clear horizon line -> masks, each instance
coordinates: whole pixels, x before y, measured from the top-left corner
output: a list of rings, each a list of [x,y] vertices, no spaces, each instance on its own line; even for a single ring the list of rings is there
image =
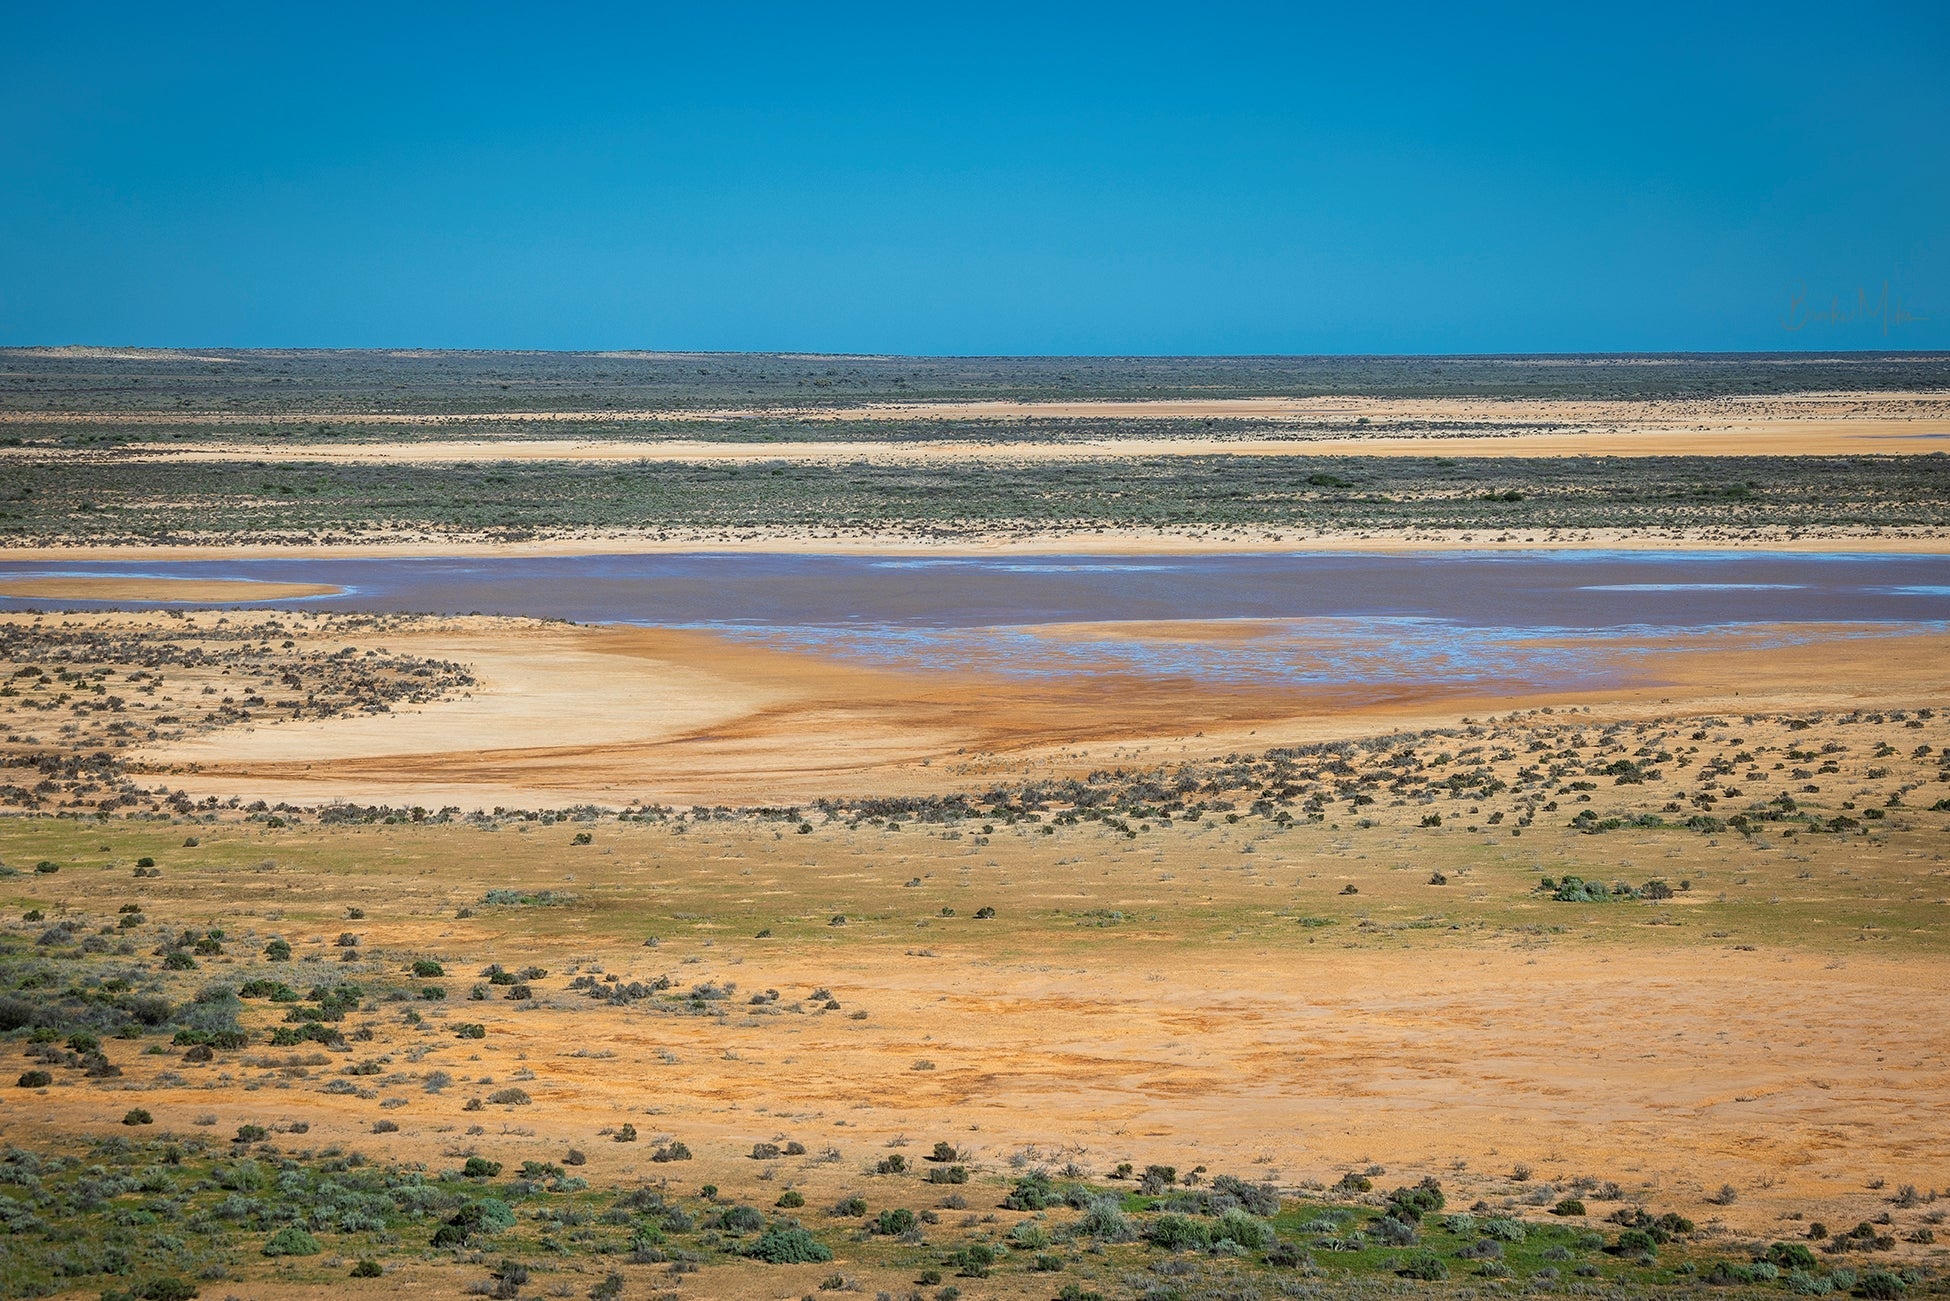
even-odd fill
[[[479,347],[412,344],[339,345],[91,343],[0,343],[0,353],[93,352],[119,351],[163,354],[199,352],[264,353],[415,353],[651,357],[800,357],[830,359],[885,360],[1085,359],[1090,360],[1254,360],[1376,359],[1443,360],[1730,358],[1800,360],[1864,357],[1917,359],[1950,357],[1950,349],[1892,349],[1854,348],[1762,350],[1712,350],[1708,349],[1446,352],[1011,352],[953,352],[823,351],[800,348],[762,349],[665,348],[620,346],[577,348],[519,347]]]

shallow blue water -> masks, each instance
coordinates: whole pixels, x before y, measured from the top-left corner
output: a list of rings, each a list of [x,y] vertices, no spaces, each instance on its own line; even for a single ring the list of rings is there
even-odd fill
[[[1306,553],[1156,557],[885,557],[703,554],[548,557],[228,560],[192,562],[0,562],[0,575],[231,578],[339,585],[346,594],[294,603],[316,608],[445,613],[473,612],[670,625],[966,627],[1117,620],[1362,617],[1430,618],[1471,626],[1517,628],[1694,627],[1717,623],[1941,619],[1950,615],[1950,557],[1841,554],[1463,552],[1389,554]],[[0,608],[47,608],[46,599],[0,598]],[[63,609],[140,604],[61,601]]]
[[[1741,625],[1769,624],[1768,639],[1783,643],[1814,635],[1793,625],[1852,625],[1859,634],[1950,624],[1950,557],[1819,554],[1555,552],[1307,553],[1124,558],[1099,556],[889,557],[704,554],[465,558],[287,559],[148,563],[0,562],[0,575],[231,578],[338,585],[342,595],[259,604],[333,610],[502,614],[707,629],[762,643],[890,665],[956,671],[1162,675],[1236,683],[1377,684],[1404,680],[1594,685],[1617,673],[1619,659]],[[1219,639],[1173,636],[1170,630],[1052,629],[1053,625],[1178,621],[1254,621]],[[0,609],[57,608],[45,599],[0,598]],[[61,601],[58,608],[143,608],[140,603]]]

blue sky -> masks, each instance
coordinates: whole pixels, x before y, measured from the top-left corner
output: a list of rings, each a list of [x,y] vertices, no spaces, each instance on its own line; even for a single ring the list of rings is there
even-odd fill
[[[646,348],[944,353],[1327,353],[1950,347],[1950,5],[1437,7],[1121,6],[53,6],[6,2],[0,53],[0,344]],[[1825,319],[1817,309],[1877,304],[1887,283],[1892,319]]]

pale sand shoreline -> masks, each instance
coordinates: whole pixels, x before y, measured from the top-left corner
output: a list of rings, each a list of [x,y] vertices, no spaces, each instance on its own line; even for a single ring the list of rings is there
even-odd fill
[[[300,543],[0,546],[0,561],[71,562],[143,562],[342,558],[630,555],[705,553],[890,556],[1107,555],[1294,554],[1314,552],[1398,554],[1497,551],[1761,552],[1914,555],[1950,554],[1950,532],[1809,535],[1806,531],[1734,538],[1680,533],[1662,536],[1611,530],[1552,532],[1514,530],[1380,537],[1338,533],[1311,535],[1292,530],[1242,530],[1209,537],[1097,529],[929,538],[903,534],[832,536],[809,531],[655,536],[641,533],[586,534],[514,541],[469,536],[449,538],[423,536],[389,541],[362,540],[336,544]]]
[[[1767,628],[1733,631],[1702,642],[1642,645],[1612,688],[1542,691],[1519,682],[1452,683],[1424,681],[1344,686],[1214,685],[1182,679],[1070,674],[1020,678],[978,670],[943,673],[856,664],[812,653],[771,649],[694,631],[468,618],[388,631],[389,649],[467,664],[479,680],[465,698],[361,717],[269,722],[138,748],[129,756],[153,777],[193,793],[308,804],[336,802],[528,807],[644,802],[776,805],[836,794],[902,794],[982,787],[1000,773],[1065,777],[1103,766],[1107,746],[1140,764],[1453,724],[1467,714],[1551,706],[1588,708],[1599,716],[1645,718],[1699,711],[1764,712],[1798,708],[1903,707],[1950,694],[1950,637],[1932,632],[1866,636],[1844,629],[1790,646],[1771,645]],[[1174,636],[1232,636],[1233,628],[1174,625]]]
[[[1719,429],[1653,429],[1258,438],[1098,438],[1054,441],[844,441],[709,442],[696,440],[478,439],[336,444],[241,442],[204,445],[130,444],[107,455],[124,463],[265,461],[340,464],[432,464],[490,462],[784,462],[814,464],[942,464],[962,462],[1042,462],[1169,457],[1353,457],[1482,459],[1591,457],[1917,455],[1950,450],[1950,429],[1918,430],[1909,422],[1854,421]],[[0,457],[90,459],[105,455],[98,451],[6,449]]]
[[[439,426],[505,423],[629,423],[785,419],[810,421],[1184,419],[1231,419],[1303,422],[1310,420],[1475,420],[1530,422],[1642,421],[1649,412],[1668,422],[1751,413],[1778,420],[1784,412],[1803,410],[1827,418],[1903,412],[1912,418],[1940,418],[1950,411],[1950,392],[1866,390],[1676,398],[1548,398],[1513,396],[1397,398],[1356,395],[1224,398],[942,401],[834,406],[781,404],[771,406],[461,412],[294,410],[256,413],[233,411],[0,411],[0,424],[55,423],[95,424],[314,425],[318,424]]]
[[[344,589],[328,584],[273,582],[242,579],[195,579],[70,575],[41,577],[0,575],[0,597],[175,603],[255,602],[337,595]]]

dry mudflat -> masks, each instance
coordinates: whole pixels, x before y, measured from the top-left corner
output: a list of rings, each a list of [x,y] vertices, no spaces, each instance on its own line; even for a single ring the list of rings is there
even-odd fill
[[[1544,692],[1515,668],[1471,682],[1398,680],[1362,685],[1225,684],[1180,677],[1060,672],[1015,677],[1026,653],[1020,637],[998,645],[992,668],[900,669],[782,650],[694,630],[583,626],[534,620],[204,611],[198,613],[0,615],[11,652],[0,671],[21,674],[57,645],[83,692],[53,678],[18,680],[0,706],[0,753],[25,758],[54,745],[109,752],[143,779],[210,795],[309,805],[336,802],[470,808],[720,804],[745,806],[975,789],[1000,777],[1080,777],[1108,763],[1150,763],[1452,725],[1461,715],[1550,705],[1591,709],[1610,719],[1642,719],[1688,711],[1777,712],[1804,709],[1890,709],[1950,698],[1950,644],[1941,632],[1856,627],[1796,628],[1792,639],[1765,625],[1679,639],[1555,640],[1616,662],[1612,687]],[[1044,625],[1034,640],[1121,637],[1183,642],[1248,640],[1266,631],[1248,621]],[[1281,644],[1304,658],[1305,641]],[[1328,631],[1318,653],[1336,649]]]
[[[1447,725],[1464,713],[1552,703],[1603,709],[1609,717],[1653,717],[1675,708],[1760,710],[1820,706],[1898,707],[1906,701],[1950,699],[1950,639],[1941,634],[1870,636],[1838,629],[1832,639],[1790,649],[1768,645],[1769,629],[1751,629],[1661,651],[1638,645],[1607,649],[1644,655],[1627,689],[1545,695],[1508,683],[1469,687],[1407,681],[1369,688],[1269,689],[1138,678],[940,674],[866,668],[679,631],[570,629],[503,625],[471,637],[389,638],[389,647],[468,663],[480,681],[467,700],[370,715],[208,733],[141,752],[153,770],[206,792],[275,800],[525,807],[578,803],[783,804],[818,798],[962,789],[1002,774],[1080,775],[1112,759],[1131,764]],[[1235,625],[1170,628],[1172,638],[1241,635]]]

